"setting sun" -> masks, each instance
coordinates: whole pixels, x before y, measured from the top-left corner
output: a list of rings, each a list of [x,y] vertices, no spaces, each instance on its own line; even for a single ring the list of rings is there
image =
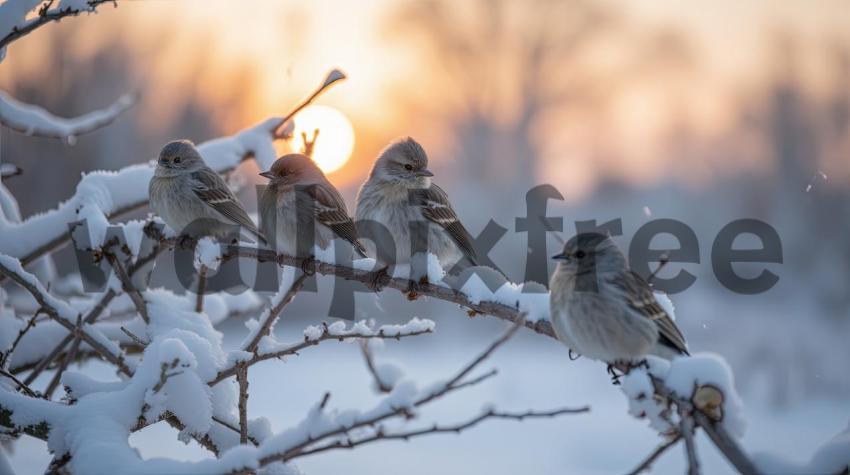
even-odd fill
[[[304,133],[308,141],[312,139],[315,129],[320,131],[314,147],[312,158],[325,173],[333,172],[343,166],[350,158],[354,145],[354,131],[351,123],[346,116],[336,109],[326,106],[313,105],[306,108],[295,116],[295,134],[293,142],[294,148],[299,151],[304,149]]]

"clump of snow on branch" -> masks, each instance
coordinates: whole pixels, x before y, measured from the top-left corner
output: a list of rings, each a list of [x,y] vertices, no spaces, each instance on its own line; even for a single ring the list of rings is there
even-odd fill
[[[717,354],[701,353],[686,357],[676,358],[670,361],[651,356],[647,357],[648,369],[642,367],[631,369],[621,380],[621,387],[628,400],[630,414],[636,417],[647,417],[651,427],[661,433],[670,434],[677,426],[678,416],[669,409],[669,401],[657,396],[652,378],[657,378],[678,397],[690,401],[700,410],[716,418],[732,436],[743,437],[746,427],[746,421],[743,411],[743,403],[735,388],[733,374],[725,360]]]
[[[73,144],[78,136],[98,129],[112,122],[121,114],[133,106],[137,100],[136,96],[131,94],[124,95],[106,108],[93,111],[74,118],[65,118],[57,116],[38,106],[23,103],[15,99],[4,92],[0,91],[0,123],[12,129],[25,134],[64,139]]]
[[[106,217],[146,204],[148,199],[148,184],[154,172],[155,162],[145,164],[128,166],[118,171],[97,171],[85,174],[80,182],[74,195],[55,209],[32,216],[19,223],[0,221],[0,232],[4,237],[0,242],[0,253],[24,259],[32,258],[35,252],[68,234],[68,224],[86,219],[93,246],[102,245],[108,223]],[[206,163],[216,171],[224,172],[232,169],[246,158],[253,156],[261,166],[269,167],[275,158],[272,133],[280,119],[273,118],[231,136],[212,140],[199,145],[199,149]]]
[[[221,262],[221,247],[219,243],[213,239],[208,237],[204,237],[198,241],[195,250],[195,257],[194,261],[196,269],[200,269],[203,267],[213,271],[217,270]]]

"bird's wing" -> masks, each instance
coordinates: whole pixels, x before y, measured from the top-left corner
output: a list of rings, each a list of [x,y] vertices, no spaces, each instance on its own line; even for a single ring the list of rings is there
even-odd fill
[[[625,297],[630,308],[639,314],[655,322],[659,330],[659,342],[668,346],[682,354],[689,355],[685,339],[673,320],[657,301],[649,284],[637,274],[630,270],[611,279],[611,283],[620,289]]]
[[[338,236],[344,239],[353,245],[355,249],[362,257],[366,257],[365,249],[363,245],[359,242],[358,235],[354,222],[348,214],[344,201],[337,191],[331,186],[326,186],[322,184],[314,184],[306,187],[306,191],[313,200],[315,204],[315,215],[318,222],[328,227]]]
[[[261,236],[255,224],[250,218],[240,203],[224,181],[217,173],[208,168],[204,168],[192,174],[192,188],[197,197],[231,221],[244,227],[249,231],[259,237]]]
[[[422,213],[425,218],[439,225],[445,229],[467,258],[475,264],[477,256],[475,250],[472,245],[472,239],[469,233],[459,220],[449,201],[447,194],[441,188],[434,184],[431,184],[430,188],[418,190],[416,194],[417,199],[416,204],[421,207]]]

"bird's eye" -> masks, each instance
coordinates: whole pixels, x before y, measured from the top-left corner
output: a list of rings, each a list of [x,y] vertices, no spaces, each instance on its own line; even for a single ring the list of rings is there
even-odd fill
[[[177,164],[181,163],[182,159],[181,157],[175,157],[173,160],[174,163]]]
[[[580,259],[584,258],[586,254],[585,253],[585,252],[580,250],[575,253],[575,257],[579,259]]]
[[[411,171],[413,170],[413,166],[409,164],[405,164],[404,167],[407,171]]]

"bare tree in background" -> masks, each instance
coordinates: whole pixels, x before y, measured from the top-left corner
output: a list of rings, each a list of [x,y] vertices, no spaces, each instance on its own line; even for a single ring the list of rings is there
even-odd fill
[[[497,199],[519,197],[540,181],[541,155],[548,142],[537,127],[543,118],[594,120],[630,77],[653,66],[656,72],[667,71],[661,67],[666,61],[681,62],[687,55],[681,38],[670,32],[648,34],[631,30],[621,13],[601,2],[541,0],[529,2],[509,2],[501,0],[477,0],[460,5],[442,0],[403,3],[389,20],[388,32],[392,38],[408,40],[427,54],[428,79],[423,88],[440,91],[440,101],[422,101],[417,106],[429,112],[455,140],[458,155],[451,167],[461,166],[463,174],[500,192],[492,196]]]

